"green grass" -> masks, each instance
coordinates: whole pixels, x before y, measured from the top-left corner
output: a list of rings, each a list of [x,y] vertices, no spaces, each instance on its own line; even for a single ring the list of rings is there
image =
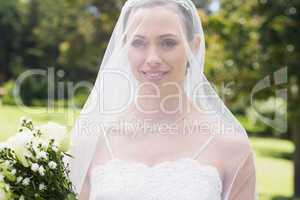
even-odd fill
[[[46,108],[42,107],[29,108],[27,107],[5,106],[0,106],[0,141],[5,139],[16,132],[19,125],[19,121],[20,117],[25,116],[33,119],[33,121],[36,125],[45,123],[49,121],[53,121],[57,123],[63,124],[65,126],[70,130],[79,112],[78,110],[68,110],[64,109],[48,110]]]
[[[292,196],[293,192],[293,165],[291,161],[292,154],[294,147],[290,141],[286,141],[277,139],[265,138],[251,138],[251,142],[256,154],[256,161],[257,179],[258,189],[260,196],[260,200],[267,200],[271,199],[278,200],[283,200],[287,199]]]
[[[256,157],[257,183],[260,199],[261,200],[285,200],[292,196],[293,190],[293,166],[291,161],[292,153],[294,148],[293,144],[289,141],[267,138],[256,138],[251,138],[251,143],[255,151]],[[22,110],[25,108],[19,108],[12,106],[0,106],[0,141],[15,133],[18,126],[19,120],[20,117],[25,115],[33,119],[35,123],[40,124],[51,120],[52,121],[63,124],[69,128],[71,128],[75,118],[78,115],[79,111],[64,110],[48,111],[44,108],[31,108],[28,110]]]

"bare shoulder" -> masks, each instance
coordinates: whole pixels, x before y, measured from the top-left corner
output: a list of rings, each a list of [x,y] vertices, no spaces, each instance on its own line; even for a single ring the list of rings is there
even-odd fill
[[[241,163],[245,161],[245,159],[249,157],[252,153],[252,148],[248,137],[245,135],[241,133],[237,133],[233,134],[217,135],[214,139],[215,148],[216,148],[218,152],[219,158],[220,159],[224,161],[225,165],[231,165],[234,163]]]
[[[245,130],[241,128],[239,131],[238,128],[234,128],[227,124],[225,124],[224,120],[223,120],[219,118],[214,115],[209,115],[197,112],[194,112],[189,118],[193,127],[194,128],[190,130],[195,130],[200,133],[207,134],[214,136],[214,142],[217,147],[231,149],[234,151],[238,150],[243,152],[247,151],[251,151],[251,147],[249,139]],[[237,127],[239,126],[236,123]]]

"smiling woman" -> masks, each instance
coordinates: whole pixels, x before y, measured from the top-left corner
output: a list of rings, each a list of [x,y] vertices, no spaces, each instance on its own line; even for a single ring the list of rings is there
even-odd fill
[[[158,73],[158,75],[162,75],[164,72],[168,72],[168,76],[164,78],[164,81],[174,81],[179,82],[184,80],[187,63],[188,59],[185,50],[184,42],[181,36],[181,27],[178,26],[178,16],[174,11],[159,7],[155,7],[151,9],[142,9],[135,11],[133,19],[134,19],[133,24],[140,24],[142,19],[142,24],[137,29],[133,27],[136,30],[133,36],[129,35],[131,39],[128,52],[129,56],[129,61],[133,69],[136,79],[141,79],[137,72],[143,72],[144,77],[149,80],[160,78],[152,74]],[[152,11],[158,14],[149,18],[152,14]]]
[[[124,36],[131,38],[128,52],[129,56],[129,60],[137,79],[141,78],[150,81],[160,81],[164,78],[164,81],[183,81],[187,71],[188,63],[188,59],[186,54],[184,40],[188,41],[195,53],[199,47],[200,41],[200,36],[195,34],[193,27],[193,19],[192,17],[185,7],[170,3],[161,1],[154,1],[152,2],[143,3],[129,10],[125,18],[125,25],[128,24],[128,20],[133,19],[131,28],[136,31],[129,31],[128,35]],[[149,65],[157,69],[151,69],[144,65]],[[183,30],[185,38],[180,37]],[[154,11],[157,15],[152,15]],[[167,72],[169,76],[164,76]],[[142,72],[142,76],[138,74]],[[134,35],[129,35],[134,32]]]
[[[174,200],[178,199],[195,200],[227,200],[240,199],[251,200],[255,198],[255,171],[252,152],[246,132],[217,95],[203,73],[204,69],[205,41],[200,19],[192,0],[128,0],[124,6],[109,43],[94,87],[73,129],[73,144],[71,166],[71,176],[81,199],[98,200],[102,199],[123,200],[147,199]]]

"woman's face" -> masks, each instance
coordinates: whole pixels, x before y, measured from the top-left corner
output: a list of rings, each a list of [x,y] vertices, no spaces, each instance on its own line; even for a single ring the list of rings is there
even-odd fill
[[[131,66],[136,79],[141,82],[152,82],[158,84],[169,82],[180,82],[184,80],[185,76],[187,61],[187,54],[185,49],[184,38],[182,31],[185,31],[183,23],[181,19],[173,10],[158,6],[158,7],[147,8],[139,9],[133,13],[130,18],[133,25],[127,36],[129,38],[128,51],[129,62]]]

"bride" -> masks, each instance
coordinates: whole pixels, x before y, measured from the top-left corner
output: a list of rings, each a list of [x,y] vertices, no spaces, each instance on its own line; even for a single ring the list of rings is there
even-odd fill
[[[246,132],[215,92],[203,73],[204,67],[205,42],[201,22],[196,9],[191,0],[128,0],[123,7],[100,67],[99,73],[93,89],[72,131],[72,154],[74,158],[69,160],[71,169],[71,179],[81,200],[179,200],[255,200],[255,169],[252,150]]]

